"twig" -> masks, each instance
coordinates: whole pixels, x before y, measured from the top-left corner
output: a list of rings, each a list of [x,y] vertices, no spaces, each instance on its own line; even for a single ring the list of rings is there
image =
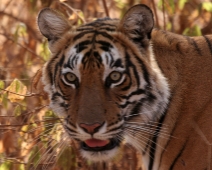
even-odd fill
[[[156,25],[158,29],[159,27],[159,25],[157,12],[154,0],[151,0],[152,2],[153,9],[155,14],[156,21]]]
[[[21,96],[28,97],[40,96],[44,96],[41,94],[33,93],[25,95],[19,94],[5,89],[0,88],[0,90],[10,93]]]
[[[164,30],[166,30],[166,24],[165,17],[165,13],[164,0],[162,0],[162,4],[163,16],[164,25],[162,26],[164,26]]]
[[[85,18],[83,18],[77,13],[79,12],[83,12],[81,10],[75,9],[73,8],[69,5],[63,2],[60,3],[64,5],[67,7],[79,17],[83,23],[84,24],[87,22],[83,19]]]
[[[37,124],[43,122],[49,122],[61,120],[61,118],[51,118],[53,119],[43,120],[35,121],[31,123],[21,124],[12,124],[8,125],[4,124],[6,125],[2,124],[0,126],[0,131],[2,128],[13,127],[18,127],[26,125],[30,125]]]
[[[17,21],[24,23],[29,31],[30,33],[31,31],[31,35],[33,35],[36,39],[37,40],[40,42],[43,40],[37,36],[37,29],[36,31],[32,28],[30,24],[26,23],[28,22],[11,14],[7,13],[3,11],[0,11],[0,15],[4,15],[9,17]]]
[[[11,4],[12,0],[9,0],[11,1],[7,1],[9,2],[7,3],[2,11],[4,12],[9,5]]]
[[[102,0],[103,2],[104,9],[107,17],[109,17],[109,13],[106,2],[105,0]]]
[[[42,57],[38,55],[33,51],[27,47],[18,42],[17,42],[13,39],[7,35],[3,33],[0,33],[0,35],[1,35],[5,37],[9,40],[15,43],[21,47],[25,49],[29,52],[38,57],[42,60],[45,61]]]

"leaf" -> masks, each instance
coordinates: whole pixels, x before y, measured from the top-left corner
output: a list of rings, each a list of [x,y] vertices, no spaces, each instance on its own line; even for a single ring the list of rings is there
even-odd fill
[[[58,163],[60,167],[64,170],[68,170],[73,168],[73,169],[77,167],[75,155],[73,152],[71,147],[66,147],[59,158]]]
[[[12,166],[12,162],[7,161],[3,163],[0,165],[0,170],[10,170]]]
[[[50,56],[50,52],[48,46],[48,41],[45,39],[43,43],[40,44],[40,54],[39,54],[46,62],[48,60]]]
[[[179,0],[179,9],[183,10],[181,9],[183,9],[185,4],[187,1],[188,0]]]
[[[212,2],[203,2],[202,5],[202,9],[203,9],[209,12],[212,12]]]
[[[1,103],[3,100],[3,94],[1,92],[3,92],[1,89],[4,89],[5,85],[5,83],[4,82],[0,80],[0,101]]]
[[[201,30],[199,26],[196,25],[191,28],[187,28],[183,31],[183,35],[192,36],[201,36],[202,34]]]
[[[21,115],[21,112],[22,110],[20,105],[18,105],[15,107],[14,114],[16,117],[17,117]]]
[[[24,164],[20,164],[19,166],[19,170],[25,170]]]
[[[2,88],[3,90],[5,86],[5,85],[4,81],[0,80],[0,93]]]
[[[5,109],[6,107],[7,109],[8,104],[7,93],[4,93],[0,95],[0,101]]]
[[[32,163],[33,164],[35,168],[38,164],[39,163],[39,159],[40,160],[42,155],[40,153],[40,148],[38,146],[34,146],[36,147],[33,147],[32,152],[31,150],[29,160],[31,161],[29,161],[26,169],[30,169],[29,166],[30,168]]]
[[[8,99],[12,102],[17,102],[21,101],[26,97],[23,95],[26,95],[27,89],[27,87],[23,84],[22,83],[22,82],[17,79],[14,79],[12,83],[11,82],[10,86],[7,87],[6,90],[9,91],[8,94]]]

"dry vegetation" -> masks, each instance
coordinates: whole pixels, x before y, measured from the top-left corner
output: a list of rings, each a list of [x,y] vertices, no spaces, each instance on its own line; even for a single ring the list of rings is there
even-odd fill
[[[75,26],[94,19],[109,16],[113,18],[120,18],[130,6],[140,3],[145,3],[153,9],[155,16],[155,25],[160,28],[181,34],[190,35],[195,35],[208,34],[212,33],[212,3],[208,0],[181,0],[177,1],[173,0],[93,0],[69,0],[65,1],[53,0],[1,0],[0,7],[0,86],[0,170],[21,170],[38,169],[69,170],[108,169],[113,170],[117,169],[128,170],[142,169],[138,158],[139,154],[134,151],[130,146],[124,145],[120,155],[111,162],[107,164],[93,164],[84,160],[79,156],[78,147],[74,142],[67,142],[66,136],[62,136],[63,132],[60,121],[53,112],[48,109],[48,98],[42,90],[42,86],[38,80],[40,73],[38,71],[49,58],[49,52],[47,46],[47,41],[39,34],[36,24],[36,17],[39,11],[43,8],[49,6],[62,12],[70,21]]]

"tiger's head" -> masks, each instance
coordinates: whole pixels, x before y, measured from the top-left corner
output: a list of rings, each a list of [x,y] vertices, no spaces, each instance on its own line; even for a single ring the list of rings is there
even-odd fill
[[[151,45],[151,33],[154,24],[153,15],[150,9],[143,5],[136,5],[127,12],[121,21],[107,18],[103,19],[99,19],[76,28],[73,28],[65,18],[57,12],[48,8],[43,9],[39,14],[38,19],[38,24],[40,31],[48,40],[49,44],[49,48],[52,54],[51,59],[44,65],[42,80],[46,91],[50,97],[50,106],[55,113],[60,117],[64,118],[63,125],[65,130],[70,137],[76,140],[80,143],[82,155],[89,160],[98,161],[105,161],[115,156],[119,149],[121,141],[125,141],[140,149],[144,148],[145,142],[139,141],[139,136],[142,135],[142,128],[159,119],[163,113],[167,105],[169,96],[169,88],[166,80],[159,68],[155,60]],[[132,127],[139,127],[138,134]]]

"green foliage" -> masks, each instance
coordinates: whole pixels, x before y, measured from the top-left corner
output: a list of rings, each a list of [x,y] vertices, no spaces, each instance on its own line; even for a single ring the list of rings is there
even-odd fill
[[[17,102],[21,101],[25,98],[24,95],[26,94],[27,90],[26,86],[20,81],[18,79],[14,79],[13,81],[6,89],[8,92],[8,99],[12,102]]]
[[[76,168],[77,166],[77,162],[76,164],[75,157],[76,157],[74,153],[73,152],[71,147],[66,147],[62,153],[58,161],[58,165],[64,169],[62,170],[69,170],[73,168]]]
[[[183,35],[192,36],[201,36],[202,34],[200,27],[197,25],[195,25],[195,26],[191,28],[187,28],[183,31]]]
[[[3,93],[2,95],[1,93],[0,100],[0,104],[1,102],[3,106],[6,110],[8,107],[7,108],[8,104],[8,100],[7,97],[8,97],[7,93]]]
[[[3,90],[5,88],[5,84],[4,81],[0,80],[0,93],[2,88]]]
[[[179,9],[183,10],[181,9],[183,9],[185,4],[188,0],[180,0],[178,1],[179,7]]]
[[[0,165],[0,170],[11,170],[12,166],[12,162],[8,161],[6,161]]]
[[[17,26],[15,31],[13,35],[14,37],[15,42],[18,42],[18,39],[21,35],[22,37],[27,35],[27,28],[25,24],[23,23],[19,23]]]
[[[26,169],[30,169],[31,166],[34,165],[32,166],[37,167],[39,162],[39,160],[40,160],[42,155],[40,153],[40,148],[38,146],[34,146],[36,147],[33,147],[31,152],[30,153],[29,160],[31,161],[29,161]]]
[[[21,115],[21,112],[22,110],[20,105],[18,105],[15,107],[14,114],[16,117]]]
[[[40,54],[39,55],[45,60],[43,61],[48,61],[50,56],[50,52],[48,46],[48,42],[46,38],[43,42],[44,43],[41,43],[39,47],[40,49]]]
[[[203,9],[209,12],[212,12],[212,2],[203,2],[202,5],[202,9]]]

